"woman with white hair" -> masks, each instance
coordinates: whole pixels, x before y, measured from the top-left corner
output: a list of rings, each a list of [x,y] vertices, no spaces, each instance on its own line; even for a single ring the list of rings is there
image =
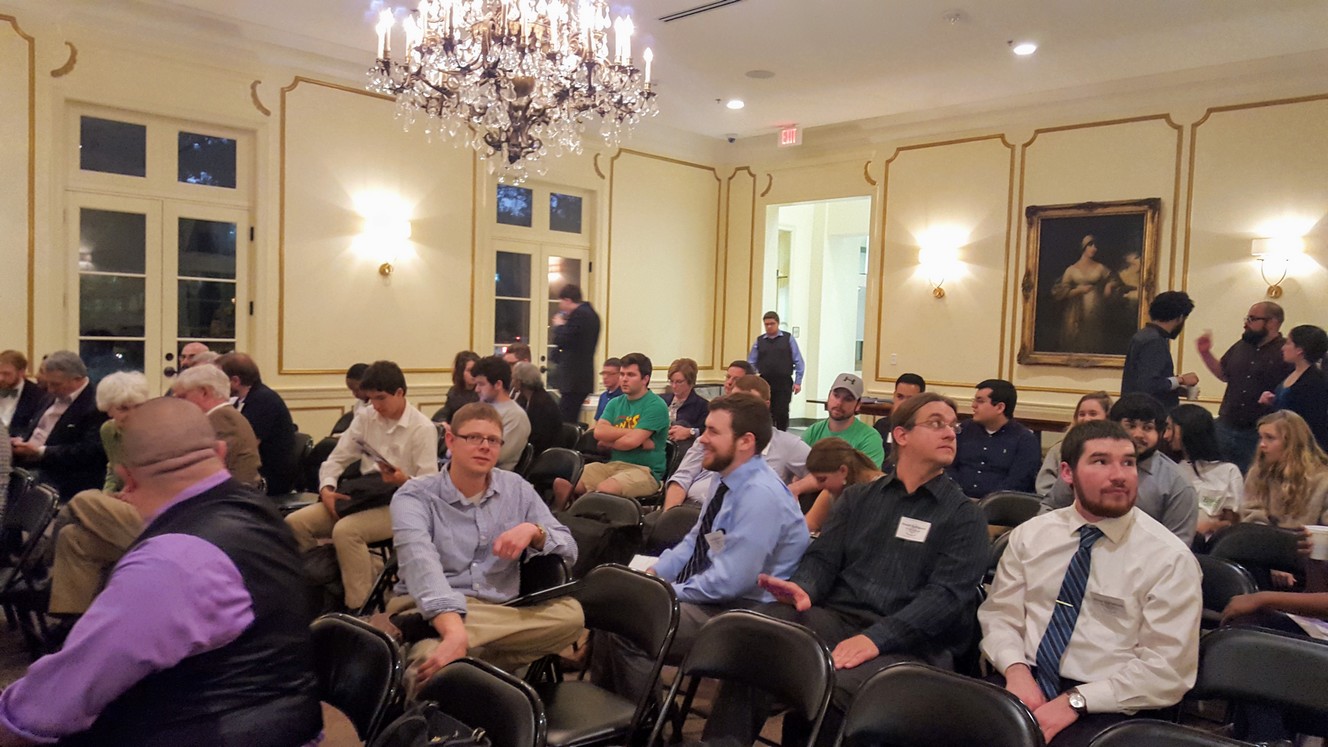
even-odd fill
[[[120,432],[124,420],[132,410],[150,398],[146,377],[142,372],[129,371],[109,374],[96,387],[96,402],[98,410],[106,413],[110,418],[101,426],[100,437],[108,459],[107,473],[103,491],[113,495],[123,489],[123,482],[116,474],[115,467],[121,460]]]

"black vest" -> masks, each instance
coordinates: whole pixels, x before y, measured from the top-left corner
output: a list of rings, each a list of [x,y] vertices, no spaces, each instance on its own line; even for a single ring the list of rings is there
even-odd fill
[[[236,566],[253,601],[254,621],[235,641],[218,649],[187,658],[174,667],[147,676],[110,704],[87,732],[62,741],[61,745],[112,747],[297,747],[316,738],[323,725],[309,629],[311,619],[305,582],[292,535],[273,506],[243,488],[237,481],[232,480],[169,508],[148,527],[129,549],[157,535],[184,534],[196,536],[219,548]]]
[[[780,380],[792,378],[794,371],[792,351],[789,334],[782,333],[772,340],[768,335],[761,335],[757,342],[757,355],[756,368],[760,375],[768,380],[773,379]]]

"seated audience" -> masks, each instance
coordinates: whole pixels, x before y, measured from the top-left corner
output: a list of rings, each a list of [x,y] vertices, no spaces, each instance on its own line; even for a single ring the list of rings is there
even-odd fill
[[[910,398],[892,413],[894,472],[882,479],[844,491],[819,539],[812,543],[789,581],[762,575],[759,583],[780,602],[759,608],[763,613],[807,626],[833,648],[836,687],[822,734],[837,735],[844,710],[863,683],[882,668],[901,661],[917,661],[952,670],[956,657],[973,640],[977,590],[989,558],[989,544],[984,517],[943,471],[954,458],[958,417],[953,401],[930,391]],[[724,683],[702,738],[735,737],[742,744],[752,743],[768,715],[770,702],[750,687]],[[810,725],[791,712],[784,715],[784,745],[805,744]]]
[[[503,422],[503,437],[497,467],[509,471],[517,465],[528,442],[531,432],[531,424],[525,409],[511,398],[512,382],[512,367],[500,357],[490,356],[479,360],[474,367],[475,388],[481,402],[488,404],[498,412]]]
[[[723,387],[723,394],[729,394],[733,393],[733,386],[736,381],[744,376],[756,374],[755,367],[745,360],[738,359],[730,363],[726,369],[726,378]]]
[[[353,611],[364,605],[377,574],[367,545],[392,538],[392,525],[388,507],[394,493],[410,478],[437,473],[437,430],[430,420],[407,402],[405,376],[395,362],[379,360],[368,367],[360,387],[369,397],[373,410],[354,419],[319,471],[319,503],[302,508],[286,517],[302,554],[316,548],[319,539],[330,537],[335,548],[347,608]],[[357,463],[358,475],[348,475],[346,470]]]
[[[704,451],[703,467],[720,477],[707,501],[697,522],[679,544],[663,553],[647,572],[671,583],[680,603],[679,626],[670,647],[670,655],[679,659],[687,654],[701,627],[714,615],[774,600],[756,581],[765,574],[784,580],[793,572],[810,542],[807,527],[786,486],[761,456],[774,430],[768,403],[746,393],[720,397],[711,402],[704,433],[694,446]],[[616,635],[594,645],[592,656],[593,679],[628,699],[636,700],[649,688],[653,657]]]
[[[480,358],[474,351],[465,350],[457,353],[454,360],[452,375],[452,384],[442,408],[432,418],[434,422],[449,423],[453,414],[464,405],[479,401],[479,396],[475,389],[476,379],[473,371]]]
[[[244,353],[232,352],[222,356],[215,362],[229,378],[232,396],[236,398],[235,406],[249,422],[259,442],[261,465],[260,471],[266,484],[268,495],[285,495],[293,489],[298,465],[294,464],[295,426],[289,410],[280,395],[262,382],[258,367],[251,357]]]
[[[145,402],[125,419],[122,440],[124,498],[139,514],[146,528],[115,569],[107,585],[69,635],[62,650],[33,663],[25,676],[0,693],[0,744],[125,745],[157,747],[227,743],[261,747],[313,744],[319,737],[322,721],[309,632],[310,605],[298,598],[305,586],[300,561],[274,507],[228,477],[214,431],[198,408],[168,397]]]
[[[1110,396],[1104,391],[1096,391],[1082,396],[1077,402],[1071,426],[1092,420],[1106,420],[1112,403]],[[1035,493],[1046,496],[1059,478],[1062,442],[1058,442],[1050,448],[1045,456],[1035,481]]]
[[[530,431],[529,442],[533,448],[534,455],[538,455],[548,448],[557,445],[560,438],[563,421],[559,402],[545,388],[538,369],[534,364],[522,362],[515,365],[513,372],[513,380],[516,390],[524,399],[526,412],[530,423]]]
[[[624,395],[611,401],[595,426],[594,435],[599,444],[610,449],[610,461],[587,463],[576,487],[561,478],[554,482],[555,510],[564,509],[573,497],[594,491],[637,498],[651,495],[660,489],[666,466],[666,448],[668,424],[668,409],[661,398],[648,389],[653,365],[648,357],[640,353],[630,353],[622,358],[620,381]]]
[[[1192,544],[1197,521],[1198,501],[1196,492],[1174,461],[1158,450],[1159,438],[1166,422],[1161,403],[1151,396],[1136,392],[1121,397],[1110,409],[1108,419],[1123,426],[1135,444],[1138,479],[1136,504],[1139,509],[1168,528],[1188,547]],[[1043,499],[1044,510],[1062,508],[1072,505],[1075,493],[1063,476]]]
[[[1244,497],[1241,509],[1241,521],[1290,528],[1300,528],[1306,525],[1321,525],[1328,521],[1328,457],[1313,438],[1305,421],[1292,411],[1280,410],[1258,420],[1259,444],[1254,461],[1246,478]]]
[[[178,370],[182,372],[202,363],[198,360],[198,356],[211,352],[208,346],[204,343],[195,341],[188,343],[182,347],[179,356],[179,361]]]
[[[259,488],[261,462],[256,435],[249,423],[229,402],[229,382],[223,371],[213,366],[196,366],[176,376],[171,392],[174,396],[192,403],[204,412],[220,440],[226,444],[225,464],[232,477],[242,484],[254,488]]]
[[[17,466],[38,470],[43,478],[55,486],[62,500],[68,500],[80,491],[94,489],[103,485],[107,461],[99,431],[108,416],[96,408],[95,387],[90,387],[87,367],[77,354],[70,351],[57,351],[47,356],[41,364],[40,375],[50,396],[47,405],[38,417],[29,436],[11,438],[12,453]]]
[[[1293,366],[1293,370],[1273,392],[1264,392],[1259,399],[1260,404],[1294,412],[1303,418],[1321,448],[1328,448],[1328,378],[1322,370],[1322,362],[1328,351],[1328,335],[1322,328],[1312,325],[1299,325],[1291,330],[1282,347],[1282,359]]]
[[[215,365],[216,361],[221,357],[221,353],[214,351],[208,350],[196,354],[193,358],[193,366],[206,365]]]
[[[979,499],[998,490],[1032,492],[1041,462],[1041,449],[1037,435],[1013,419],[1017,401],[1017,391],[1011,382],[999,379],[991,379],[978,383],[972,402],[973,418],[962,427],[958,437],[958,453],[949,472],[967,496]]]
[[[462,656],[478,656],[508,670],[561,650],[577,639],[585,622],[579,603],[570,597],[518,608],[502,605],[518,595],[522,555],[558,554],[571,566],[578,552],[569,530],[556,520],[528,482],[513,473],[495,469],[505,424],[491,405],[475,402],[457,410],[445,439],[453,457],[447,467],[436,474],[410,481],[394,498],[391,505],[392,527],[402,582],[388,609],[393,613],[415,607],[437,634],[413,644],[408,653],[407,685],[422,684],[445,665]]]
[[[26,377],[28,360],[20,351],[6,350],[0,353],[0,424],[5,425],[11,437],[26,438],[47,406],[48,392]]]
[[[686,450],[704,427],[708,409],[708,402],[695,391],[698,368],[696,362],[689,358],[679,358],[671,364],[668,371],[669,390],[662,397],[664,402],[668,407],[670,423],[668,438]]]
[[[1000,682],[1032,711],[1051,747],[1086,745],[1102,730],[1143,710],[1168,707],[1178,702],[1195,683],[1202,598],[1199,567],[1187,545],[1149,515],[1135,508],[1138,480],[1135,443],[1118,423],[1093,421],[1073,427],[1063,443],[1062,480],[1074,490],[1074,504],[1029,520],[1012,531],[988,597],[979,610],[983,653],[991,660]]]
[[[502,360],[512,367],[521,362],[532,363],[532,353],[529,345],[523,342],[519,342],[508,346],[502,356]],[[524,410],[525,402],[518,400],[518,403]]]
[[[1168,415],[1163,436],[1164,450],[1175,459],[1182,472],[1196,491],[1199,507],[1194,548],[1203,551],[1214,534],[1238,521],[1238,511],[1242,503],[1244,478],[1235,464],[1222,461],[1214,419],[1208,410],[1198,405],[1183,404],[1178,406]]]
[[[838,437],[866,455],[879,466],[886,460],[882,437],[877,430],[858,419],[855,415],[864,392],[864,386],[861,378],[851,373],[841,373],[833,382],[827,397],[826,408],[828,418],[814,423],[803,432],[802,440],[810,446],[825,438]],[[814,487],[808,485],[795,488],[793,492],[798,495]]]
[[[7,496],[12,468],[12,446],[9,439],[7,427],[0,421],[0,496]]]
[[[621,360],[617,358],[608,358],[603,363],[600,373],[601,383],[604,389],[599,396],[595,414],[596,422],[602,417],[604,410],[609,402],[623,393],[619,384],[619,380],[621,365]]]
[[[372,409],[367,397],[361,390],[360,385],[369,364],[360,362],[350,366],[345,375],[345,384],[354,401],[349,412],[352,417],[368,410]]]
[[[812,446],[806,460],[808,474],[815,479],[820,490],[805,517],[808,529],[814,533],[819,533],[829,520],[834,503],[847,487],[872,482],[885,474],[866,456],[841,439],[823,439]]]
[[[897,406],[910,397],[926,391],[926,382],[920,375],[913,373],[903,373],[896,379],[892,399],[892,407]],[[873,425],[881,435],[884,443],[889,443],[890,421],[888,417],[877,418]]]

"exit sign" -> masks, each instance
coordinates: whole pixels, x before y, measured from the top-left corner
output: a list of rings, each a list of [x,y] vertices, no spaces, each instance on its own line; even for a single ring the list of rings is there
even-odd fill
[[[778,147],[790,147],[800,145],[802,141],[802,132],[796,124],[780,128],[778,136]]]

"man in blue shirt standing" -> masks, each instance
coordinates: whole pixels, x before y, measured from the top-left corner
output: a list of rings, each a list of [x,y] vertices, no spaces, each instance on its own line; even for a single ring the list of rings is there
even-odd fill
[[[669,655],[684,657],[703,624],[718,613],[774,600],[757,582],[762,573],[784,580],[794,571],[809,543],[809,533],[797,503],[778,475],[767,464],[761,453],[769,443],[773,429],[765,403],[751,394],[736,394],[712,399],[705,429],[697,443],[705,452],[703,466],[721,476],[705,505],[697,523],[680,543],[664,553],[648,572],[670,582],[681,604],[679,624]],[[651,659],[642,650],[616,636],[605,645],[596,645],[591,671],[596,681],[633,700],[650,686]]]
[[[994,491],[1003,490],[1030,492],[1034,490],[1036,476],[1041,464],[1041,451],[1037,436],[1031,430],[1012,419],[1017,401],[1017,393],[1010,381],[990,379],[978,383],[972,404],[973,418],[960,430],[957,441],[957,455],[949,473],[969,498],[980,498]]]
[[[771,386],[771,411],[775,427],[781,430],[787,430],[789,423],[789,406],[793,394],[800,393],[805,368],[805,364],[796,341],[789,333],[779,330],[780,319],[776,312],[768,310],[763,317],[765,332],[755,340],[748,355],[748,361]]]

